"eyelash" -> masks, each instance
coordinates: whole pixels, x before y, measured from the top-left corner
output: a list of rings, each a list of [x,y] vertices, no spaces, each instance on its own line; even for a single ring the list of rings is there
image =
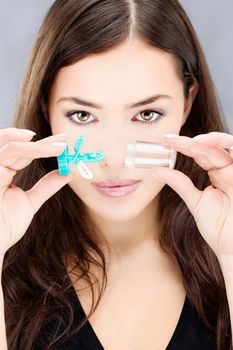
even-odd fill
[[[141,111],[139,114],[143,112],[153,112],[157,114],[158,114],[158,116],[156,120],[152,121],[146,121],[136,120],[139,122],[145,124],[149,126],[152,126],[157,123],[166,116],[165,115],[165,114],[156,110],[151,109],[148,109]],[[90,122],[84,123],[75,121],[72,117],[74,117],[72,116],[81,112],[83,112],[91,115],[90,113],[84,110],[73,110],[71,111],[67,111],[69,112],[65,113],[65,117],[69,118],[72,122],[81,126],[86,125],[88,125],[92,123],[92,121]]]

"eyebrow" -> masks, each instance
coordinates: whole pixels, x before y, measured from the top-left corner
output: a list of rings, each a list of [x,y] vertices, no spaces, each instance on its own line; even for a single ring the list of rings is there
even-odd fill
[[[94,108],[97,109],[103,109],[103,106],[100,105],[96,103],[84,100],[78,97],[74,97],[70,96],[72,97],[62,97],[58,99],[57,103],[61,102],[66,101],[81,105]],[[130,105],[126,105],[125,107],[126,109],[130,109],[145,105],[149,104],[159,99],[163,99],[167,98],[168,99],[172,99],[172,97],[168,95],[163,94],[159,94],[145,99],[145,100],[134,103]]]

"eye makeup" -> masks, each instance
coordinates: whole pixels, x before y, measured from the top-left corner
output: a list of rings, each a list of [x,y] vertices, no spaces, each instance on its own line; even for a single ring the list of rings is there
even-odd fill
[[[147,109],[140,112],[134,117],[133,118],[132,120],[138,122],[147,126],[152,126],[157,123],[166,116],[165,113],[162,112],[154,109]],[[69,118],[69,120],[77,125],[82,126],[88,125],[94,122],[95,124],[96,120],[96,119],[93,120],[89,122],[83,122],[75,120],[74,121],[74,116],[83,112],[90,115],[93,115],[88,112],[84,110],[72,110],[65,113],[65,117]],[[150,119],[146,120],[142,120],[136,119],[136,116],[137,116],[143,113],[144,112],[150,112],[157,114],[157,118],[156,119],[151,121]]]

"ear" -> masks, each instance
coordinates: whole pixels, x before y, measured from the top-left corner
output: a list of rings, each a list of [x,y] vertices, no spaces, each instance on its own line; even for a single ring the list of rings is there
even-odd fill
[[[194,101],[198,91],[199,87],[198,83],[197,82],[191,86],[189,90],[189,94],[187,98],[185,99],[184,110],[183,115],[182,126],[184,125],[188,117],[192,107]]]

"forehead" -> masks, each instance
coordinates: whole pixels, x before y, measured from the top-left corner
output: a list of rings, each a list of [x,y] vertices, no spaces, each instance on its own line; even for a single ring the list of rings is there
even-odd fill
[[[158,48],[150,46],[140,41],[132,41],[121,45],[111,50],[102,53],[90,55],[72,65],[62,68],[57,74],[53,85],[53,89],[55,94],[73,93],[77,89],[82,92],[84,96],[97,96],[97,92],[104,91],[106,95],[110,92],[115,94],[127,92],[131,89],[140,95],[142,91],[154,91],[163,92],[162,89],[177,88],[177,83],[181,83],[177,74],[177,63],[174,56]]]

